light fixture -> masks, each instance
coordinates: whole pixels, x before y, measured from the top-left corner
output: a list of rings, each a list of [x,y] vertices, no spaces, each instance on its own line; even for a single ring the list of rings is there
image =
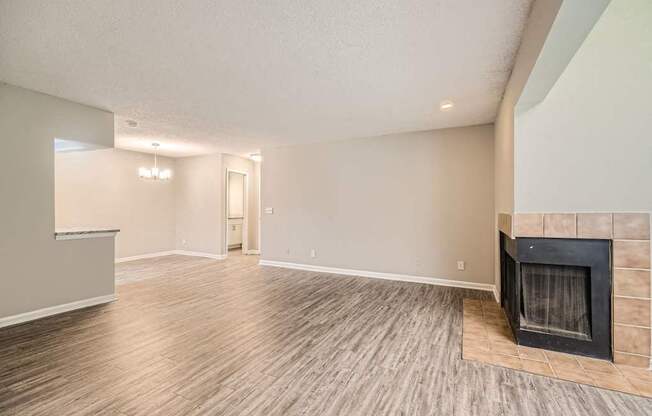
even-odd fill
[[[440,110],[443,111],[447,111],[453,108],[454,107],[454,103],[452,101],[448,100],[445,100],[440,103]]]
[[[254,154],[250,154],[251,161],[252,160],[256,162],[261,162],[262,160],[262,155],[259,153],[252,153]]]
[[[172,174],[170,169],[159,170],[157,163],[157,151],[161,144],[155,142],[151,144],[154,148],[154,167],[150,168],[140,167],[138,171],[139,177],[144,179],[161,180],[167,180],[171,178]]]

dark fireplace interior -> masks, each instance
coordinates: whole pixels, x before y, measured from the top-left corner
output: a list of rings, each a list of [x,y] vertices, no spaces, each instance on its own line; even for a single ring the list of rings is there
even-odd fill
[[[518,344],[607,359],[611,359],[611,303],[610,240],[553,239],[549,238],[518,238],[513,240],[501,233],[501,259],[502,303]]]
[[[590,315],[590,269],[586,267],[549,265],[527,263],[521,265],[522,296],[521,301],[521,327],[541,332],[587,340],[591,340]]]

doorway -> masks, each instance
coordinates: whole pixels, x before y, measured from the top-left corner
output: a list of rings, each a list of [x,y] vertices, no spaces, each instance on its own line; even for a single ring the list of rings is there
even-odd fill
[[[226,172],[225,234],[224,239],[226,248],[225,255],[242,254],[246,254],[248,249],[248,176],[246,172],[227,169]]]

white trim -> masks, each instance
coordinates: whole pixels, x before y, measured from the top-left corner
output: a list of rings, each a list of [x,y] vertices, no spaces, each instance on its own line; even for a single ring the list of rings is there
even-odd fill
[[[224,202],[225,200],[224,209],[224,236],[223,234],[225,252],[223,255],[223,259],[228,258],[228,231],[229,223],[228,225],[229,215],[229,182],[230,184],[229,177],[230,173],[242,174],[244,177],[244,215],[242,227],[242,252],[247,253],[249,244],[248,243],[248,233],[249,221],[248,216],[249,211],[248,207],[249,201],[249,173],[245,171],[240,171],[226,167],[225,182],[224,190],[225,188]]]
[[[115,263],[120,263],[137,260],[165,256],[175,254],[176,254],[174,249],[170,251],[165,251],[149,253],[141,255],[132,256],[120,258],[115,258]]]
[[[2,318],[0,318],[0,328],[6,327],[30,321],[71,311],[88,307],[112,302],[117,300],[117,296],[115,294],[111,294],[82,300],[32,311]]]
[[[495,301],[500,304],[500,299],[497,287],[495,286],[497,285],[493,285],[492,284],[493,288],[492,290]]]
[[[216,254],[201,252],[190,251],[180,250],[173,250],[169,251],[166,251],[150,253],[134,256],[119,258],[115,258],[115,263],[120,263],[143,259],[153,258],[171,255],[184,255],[189,256],[210,258],[218,260],[224,260],[227,256],[220,254]]]
[[[495,285],[446,279],[431,277],[408,275],[390,273],[338,268],[286,262],[266,260],[261,259],[258,265],[285,268],[334,274],[352,276],[356,276],[372,278],[428,284],[440,286],[454,287],[487,291],[495,293]]]
[[[201,257],[209,258],[219,260],[224,260],[227,256],[223,254],[216,254],[201,252],[190,251],[180,250],[175,250],[174,249],[173,254],[190,256]]]
[[[250,249],[244,254],[251,255],[260,255],[260,250],[254,249]]]

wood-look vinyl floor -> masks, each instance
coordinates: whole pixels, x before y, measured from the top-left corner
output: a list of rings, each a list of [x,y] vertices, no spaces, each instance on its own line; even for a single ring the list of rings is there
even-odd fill
[[[552,379],[461,359],[462,298],[489,298],[484,292],[257,266],[256,256],[233,256],[224,261],[180,256],[170,256],[117,264],[119,301],[0,330],[0,415],[490,415],[652,415],[652,400]]]

